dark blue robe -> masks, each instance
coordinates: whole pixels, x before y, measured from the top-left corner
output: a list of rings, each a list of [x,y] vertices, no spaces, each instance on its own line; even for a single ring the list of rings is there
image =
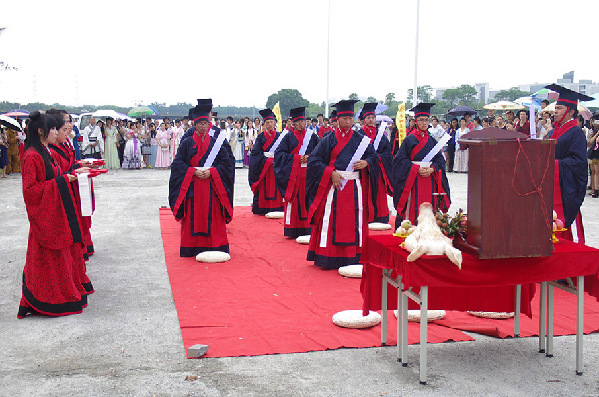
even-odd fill
[[[250,187],[259,182],[262,174],[266,171],[266,174],[254,193],[252,207],[252,212],[255,214],[263,215],[269,212],[276,211],[283,211],[282,197],[276,185],[274,173],[272,166],[272,161],[269,162],[269,170],[263,170],[268,159],[264,154],[266,150],[269,152],[279,137],[281,133],[275,132],[275,137],[265,151],[264,147],[267,141],[264,133],[259,134],[255,141],[249,157],[249,165],[248,180]],[[268,202],[268,206],[261,206],[260,202]],[[270,187],[274,182],[274,191],[271,191]]]

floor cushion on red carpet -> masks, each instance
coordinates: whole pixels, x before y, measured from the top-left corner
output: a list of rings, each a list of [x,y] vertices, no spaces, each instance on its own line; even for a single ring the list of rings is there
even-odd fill
[[[501,338],[514,337],[514,319],[494,319],[478,318],[466,312],[448,311],[446,317],[435,323],[452,328]],[[576,296],[558,288],[554,288],[554,335],[576,335]],[[596,299],[585,293],[584,306],[584,334],[599,332],[599,304]],[[521,315],[521,337],[538,336],[539,320],[540,294],[536,293],[532,301],[533,318]]]
[[[306,261],[307,247],[283,236],[283,220],[252,215],[250,207],[235,207],[234,219],[227,227],[232,260],[224,263],[199,263],[193,258],[179,258],[180,227],[169,209],[160,209],[160,220],[166,263],[185,348],[197,344],[206,344],[211,347],[205,357],[242,356],[315,351],[351,347],[365,347],[380,346],[381,325],[368,329],[345,329],[332,324],[332,316],[339,311],[362,308],[359,279],[342,278],[336,270],[323,270]],[[430,323],[427,340],[431,343],[474,340],[462,331]],[[396,344],[396,323],[390,310],[389,315],[388,344]],[[408,341],[413,344],[419,342],[419,324],[409,324]]]

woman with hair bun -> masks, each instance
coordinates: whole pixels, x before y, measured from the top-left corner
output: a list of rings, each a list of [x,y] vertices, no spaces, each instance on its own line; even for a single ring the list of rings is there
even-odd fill
[[[87,304],[87,295],[82,294],[80,275],[75,271],[77,267],[71,249],[74,244],[82,242],[82,238],[75,209],[75,201],[69,189],[69,183],[77,180],[76,176],[69,174],[63,174],[51,155],[48,145],[57,143],[58,130],[64,123],[64,119],[36,111],[29,115],[30,120],[27,130],[27,148],[23,160],[22,177],[23,195],[30,224],[27,253],[23,274],[22,296],[18,312],[18,318],[24,318],[28,313],[58,316],[80,313]]]

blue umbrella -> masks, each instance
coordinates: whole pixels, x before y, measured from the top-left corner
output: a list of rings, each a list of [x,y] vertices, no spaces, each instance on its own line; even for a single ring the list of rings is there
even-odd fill
[[[447,114],[453,116],[463,116],[468,113],[469,114],[473,115],[477,114],[477,111],[467,106],[459,106],[455,108],[450,110],[449,110]]]

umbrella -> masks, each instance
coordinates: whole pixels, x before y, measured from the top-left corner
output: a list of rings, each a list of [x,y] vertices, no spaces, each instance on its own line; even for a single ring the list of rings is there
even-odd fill
[[[383,114],[379,114],[377,115],[376,116],[376,121],[378,122],[382,122],[384,121],[388,123],[392,123],[394,121],[388,116]]]
[[[540,100],[531,96],[524,96],[514,100],[515,103],[528,107],[531,105],[534,105],[536,109],[540,108]]]
[[[30,113],[29,111],[22,109],[14,109],[9,112],[3,114],[3,115],[11,117],[25,117],[29,115]]]
[[[499,102],[488,104],[482,107],[485,109],[494,110],[511,110],[522,109],[525,107],[521,105],[510,101],[499,101]]]
[[[448,111],[447,115],[458,116],[463,116],[467,113],[473,115],[477,113],[475,110],[470,107],[466,106],[459,106],[455,108]]]
[[[595,108],[599,107],[599,93],[595,94],[590,96],[594,98],[594,100],[590,101],[585,101],[584,104],[585,106],[591,108],[589,107]]]
[[[111,109],[101,109],[92,113],[92,116],[98,118],[105,118],[110,117],[114,119],[118,119],[123,118],[124,115],[121,114]]]
[[[582,115],[585,120],[589,120],[592,116],[593,115],[586,106],[583,105],[579,103],[577,106],[577,109],[580,115]],[[554,102],[549,105],[542,110],[547,112],[554,113],[555,111],[555,106],[557,102]]]
[[[139,106],[141,107],[136,107],[131,109],[127,114],[128,116],[135,117],[153,115],[157,114],[152,110],[152,109],[146,106]]]
[[[6,127],[11,129],[15,129],[15,128],[20,131],[22,131],[22,128],[18,121],[10,117],[8,117],[4,115],[0,115],[0,124]]]

